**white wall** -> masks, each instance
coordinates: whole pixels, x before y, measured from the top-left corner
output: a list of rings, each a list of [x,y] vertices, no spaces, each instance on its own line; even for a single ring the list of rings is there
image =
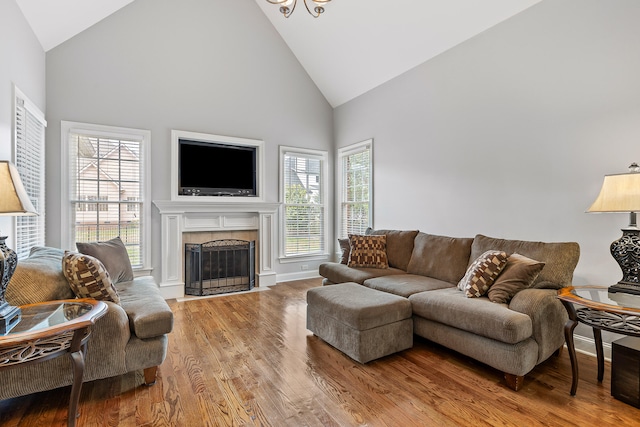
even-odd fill
[[[264,140],[266,150],[266,202],[278,202],[278,146],[283,145],[332,150],[332,109],[255,2],[250,0],[180,0],[137,0],[99,23],[47,53],[47,145],[48,181],[60,183],[60,121],[65,120],[146,129],[152,131],[152,200],[170,200],[170,130],[174,129]],[[48,245],[60,245],[60,188],[51,188],[47,201]],[[154,237],[153,248],[154,275],[159,276],[160,240]],[[277,265],[277,273],[300,272],[301,266],[297,264]],[[160,220],[157,209],[153,207],[153,236],[159,236]]]
[[[14,0],[0,0],[0,159],[14,161],[13,154],[13,114],[14,84],[34,103],[43,111],[45,110],[45,53]],[[15,248],[15,240],[13,234],[13,218],[7,217],[0,217],[0,230],[2,235],[8,235],[7,245]]]
[[[621,278],[621,271],[609,253],[609,244],[621,235],[620,229],[628,224],[628,214],[585,214],[586,210],[597,196],[604,174],[625,172],[632,161],[640,162],[640,4],[636,0],[546,0],[389,82],[334,110],[335,142],[340,147],[369,138],[374,138],[374,225],[378,228],[420,229],[425,232],[457,236],[473,236],[477,233],[498,237],[550,241],[577,241],[581,247],[581,258],[575,273],[575,284],[613,284]]]

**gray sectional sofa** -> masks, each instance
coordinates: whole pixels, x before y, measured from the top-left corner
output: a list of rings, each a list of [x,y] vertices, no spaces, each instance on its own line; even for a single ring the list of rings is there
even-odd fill
[[[525,375],[564,345],[563,327],[569,317],[557,297],[557,289],[570,285],[579,257],[579,245],[573,242],[553,243],[501,239],[478,235],[473,238],[460,238],[434,235],[416,231],[390,230],[367,230],[372,235],[385,235],[388,268],[351,267],[343,263],[323,263],[319,269],[324,285],[354,282],[366,287],[408,298],[411,304],[414,334],[445,346],[504,372],[507,384],[516,391],[521,387]],[[508,255],[516,253],[546,264],[529,286],[513,295],[511,299],[503,303],[492,302],[487,296],[469,298],[457,286],[471,264],[481,255],[490,250],[504,251]]]

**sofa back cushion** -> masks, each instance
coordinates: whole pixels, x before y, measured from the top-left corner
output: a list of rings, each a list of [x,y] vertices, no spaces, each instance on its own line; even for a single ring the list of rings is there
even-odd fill
[[[414,249],[414,240],[418,233],[418,230],[374,230],[369,228],[365,233],[369,235],[386,235],[387,255],[389,266],[393,268],[397,268],[406,271]]]
[[[8,285],[5,296],[9,304],[16,306],[52,300],[75,298],[73,293],[62,271],[62,260],[65,252],[61,249],[46,247],[33,247],[28,258],[19,261],[15,271]]]
[[[433,235],[421,232],[415,237],[413,252],[407,268],[408,273],[430,277],[445,281],[453,284],[457,284],[465,274],[468,266],[473,238],[461,238]]]
[[[531,241],[501,239],[484,236],[479,234],[473,240],[470,259],[473,260],[483,253],[488,250],[500,250],[510,254],[517,253],[537,261],[544,262],[545,266],[535,280],[532,286],[541,285],[545,282],[560,286],[567,286],[571,284],[574,271],[579,259],[580,251],[579,245],[574,242],[556,242],[550,243]]]

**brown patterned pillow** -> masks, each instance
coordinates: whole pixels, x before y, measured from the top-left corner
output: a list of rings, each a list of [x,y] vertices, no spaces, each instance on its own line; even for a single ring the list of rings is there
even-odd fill
[[[349,235],[350,248],[351,248],[348,265],[350,267],[364,267],[385,269],[389,268],[386,250],[386,235]]]
[[[458,289],[464,291],[467,297],[481,297],[487,292],[507,263],[508,256],[504,251],[489,250],[480,255],[468,268],[465,275],[458,283]]]
[[[102,263],[98,259],[88,255],[80,254],[66,251],[62,261],[63,272],[74,294],[79,298],[92,298],[98,300],[120,302],[119,296],[112,282],[108,272]]]

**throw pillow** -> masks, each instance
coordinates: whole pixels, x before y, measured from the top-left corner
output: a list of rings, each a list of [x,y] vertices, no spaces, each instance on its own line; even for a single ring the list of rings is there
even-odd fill
[[[99,259],[108,271],[114,283],[117,283],[134,280],[133,272],[128,253],[120,237],[117,237],[108,241],[102,242],[82,243],[77,241],[76,246],[79,252]]]
[[[350,250],[350,244],[349,239],[338,239],[339,246],[341,251],[341,256],[340,263],[343,264],[347,265],[349,260]]]
[[[465,275],[458,284],[458,289],[464,291],[467,297],[481,297],[487,292],[507,263],[508,255],[502,251],[489,250],[479,256],[468,268]]]
[[[66,251],[62,261],[63,272],[74,294],[79,298],[92,298],[98,300],[120,302],[118,293],[111,280],[108,272],[102,263],[96,258],[86,255]]]
[[[349,235],[350,246],[351,250],[348,263],[348,267],[364,267],[385,269],[389,268],[386,250],[386,235],[373,235],[369,236],[355,235]]]
[[[530,287],[536,279],[546,263],[537,261],[516,253],[508,257],[507,264],[487,292],[489,298],[492,302],[501,303],[508,303],[513,297],[519,291]]]

